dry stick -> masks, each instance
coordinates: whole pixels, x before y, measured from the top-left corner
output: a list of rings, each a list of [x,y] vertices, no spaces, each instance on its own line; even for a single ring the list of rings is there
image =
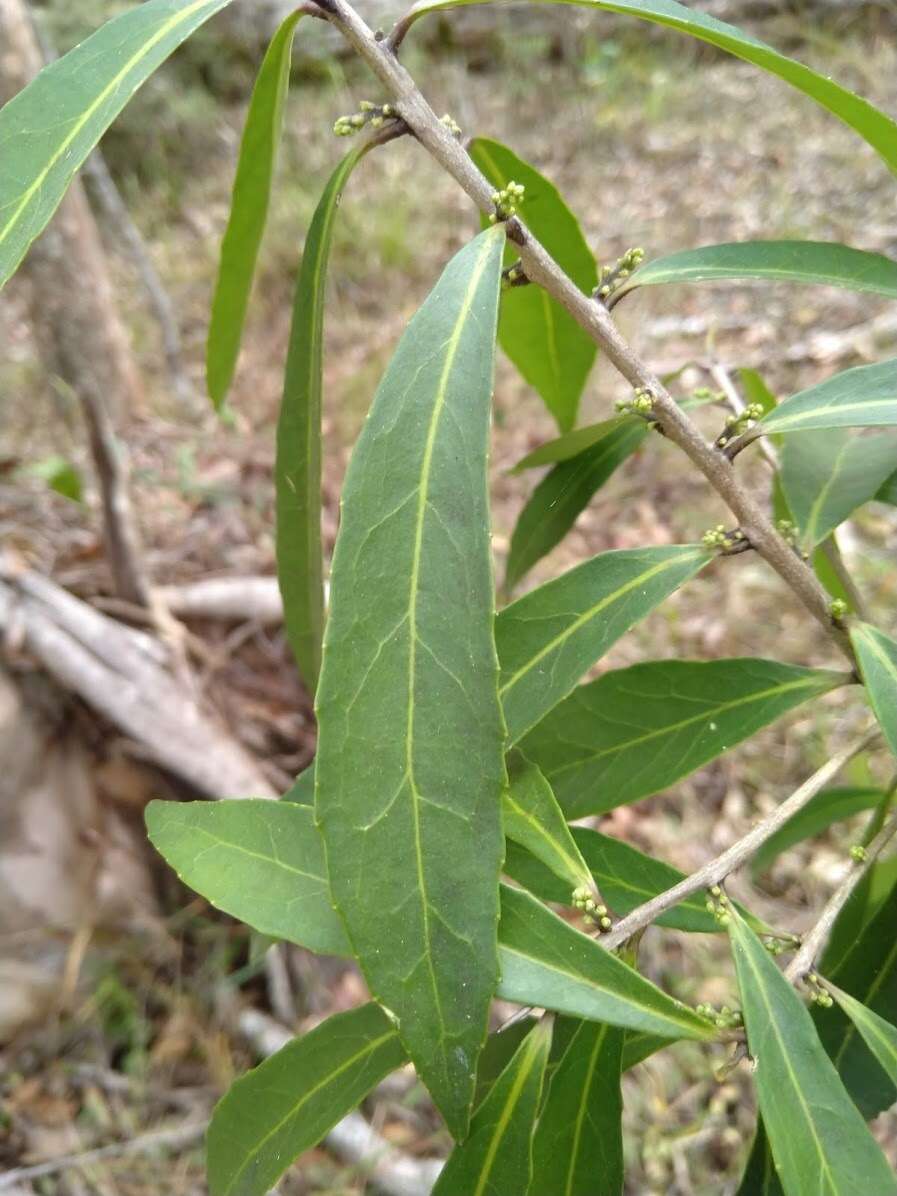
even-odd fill
[[[674,886],[638,907],[616,924],[610,932],[601,936],[599,941],[609,949],[615,949],[662,914],[695,892],[718,884],[750,858],[758,848],[816,796],[852,758],[869,746],[881,734],[877,727],[870,730],[858,741],[835,756],[819,769],[785,801],[743,837],[713,860]]]
[[[833,531],[820,547],[844,590],[851,606],[861,620],[869,621],[869,612],[864,599],[846,567]],[[719,363],[714,363],[710,368],[711,376],[723,393],[730,408],[737,416],[744,413],[746,406],[727,369]],[[759,443],[761,453],[776,473],[780,472],[780,461],[775,448],[765,436]]]
[[[721,452],[708,443],[651,370],[641,360],[622,337],[605,306],[582,292],[516,217],[507,224],[508,237],[514,242],[529,280],[541,286],[569,312],[635,389],[647,388],[653,397],[653,415],[664,434],[685,452],[733,512],[745,537],[778,573],[853,663],[853,652],[846,632],[833,624],[829,611],[829,598],[811,570],[776,531],[774,525],[738,479],[732,465]],[[318,0],[321,7],[385,87],[403,119],[432,157],[454,178],[483,213],[492,213],[494,189],[430,106],[387,42],[379,41],[347,0]],[[404,18],[393,32],[392,43],[397,45],[408,25]]]
[[[812,969],[816,959],[828,939],[835,921],[857,886],[872,866],[877,858],[897,833],[897,814],[894,814],[865,849],[865,855],[850,871],[829,899],[813,928],[805,937],[801,946],[786,969],[785,975],[793,983],[799,981]]]

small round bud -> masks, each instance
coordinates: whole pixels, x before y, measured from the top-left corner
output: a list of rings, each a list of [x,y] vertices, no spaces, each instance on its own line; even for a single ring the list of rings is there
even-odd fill
[[[832,619],[837,620],[844,618],[848,613],[849,609],[847,603],[842,599],[833,599],[829,606],[829,612]]]
[[[602,930],[607,931],[611,929],[612,925],[612,921],[609,916],[604,916],[600,918],[599,924]]]
[[[856,844],[850,847],[850,857],[856,862],[861,863],[866,861],[867,857],[867,852],[865,847],[861,844]]]

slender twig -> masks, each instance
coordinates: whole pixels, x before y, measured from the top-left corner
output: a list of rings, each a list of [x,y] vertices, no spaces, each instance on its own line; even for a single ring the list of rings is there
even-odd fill
[[[860,882],[870,869],[877,858],[897,834],[897,814],[893,814],[865,849],[862,858],[856,861],[824,907],[820,916],[812,929],[804,938],[801,946],[786,969],[786,976],[793,983],[799,981],[812,969],[817,957],[828,939],[836,919]]]
[[[858,589],[843,560],[834,530],[823,542],[820,547],[843,589],[852,608],[860,619],[869,622],[869,611],[864,599]],[[746,406],[727,369],[720,363],[713,363],[709,368],[711,376],[724,395],[728,405],[735,415],[743,415]],[[761,437],[758,443],[759,450],[776,474],[780,471],[780,463],[777,450],[767,437]]]
[[[529,280],[542,287],[563,306],[599,346],[634,389],[647,389],[653,398],[653,416],[665,435],[684,451],[730,508],[747,539],[777,572],[852,662],[854,657],[846,631],[832,623],[828,596],[807,564],[796,555],[758,503],[738,479],[730,461],[707,441],[648,366],[638,357],[620,333],[606,307],[581,291],[518,218],[507,222],[507,234],[516,247]],[[378,78],[416,138],[485,214],[494,211],[493,189],[463,147],[440,120],[394,53],[408,21],[399,22],[391,40],[379,41],[347,0],[321,0],[320,7]]]
[[[775,833],[833,780],[840,770],[855,756],[870,745],[881,734],[877,727],[867,732],[862,738],[830,759],[770,814],[724,852],[674,886],[638,907],[616,924],[610,932],[602,935],[599,941],[609,949],[615,949],[671,908],[694,893],[718,884],[744,863]]]

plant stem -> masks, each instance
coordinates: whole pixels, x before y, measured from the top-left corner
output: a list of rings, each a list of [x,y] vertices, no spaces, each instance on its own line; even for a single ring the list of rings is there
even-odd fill
[[[852,758],[871,744],[881,734],[877,727],[870,730],[858,741],[829,760],[809,778],[785,801],[743,837],[714,859],[674,886],[638,907],[616,924],[612,930],[602,935],[599,941],[609,949],[615,949],[662,914],[695,892],[718,884],[750,858],[758,848],[816,796]]]
[[[665,435],[682,449],[728,505],[745,537],[787,584],[853,664],[854,657],[847,632],[833,623],[829,611],[829,598],[813,572],[780,535],[759,504],[740,482],[730,461],[707,441],[659,380],[622,337],[606,307],[581,291],[516,217],[507,223],[507,234],[517,247],[527,278],[541,286],[562,305],[599,346],[634,389],[649,389],[654,401],[653,414]],[[416,138],[484,213],[493,212],[493,188],[430,106],[391,48],[399,39],[379,41],[347,0],[321,0],[320,7],[378,78]]]
[[[825,944],[838,916],[857,886],[870,869],[877,858],[897,833],[897,814],[893,814],[866,848],[864,858],[855,864],[827,902],[812,930],[805,936],[801,946],[786,969],[785,975],[793,983],[799,981],[812,969],[817,957]]]

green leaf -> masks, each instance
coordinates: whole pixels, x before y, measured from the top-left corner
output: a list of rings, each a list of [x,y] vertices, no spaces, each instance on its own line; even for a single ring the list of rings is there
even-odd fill
[[[645,421],[635,416],[624,414],[605,421],[575,429],[538,447],[518,462],[510,472],[517,474],[529,469],[571,460],[579,456],[592,447],[600,444],[615,432],[627,427],[646,430]]]
[[[892,505],[897,506],[897,472],[894,472],[886,482],[881,487],[875,497],[878,501]]]
[[[834,428],[897,425],[897,358],[882,363],[852,368],[835,375],[824,382],[793,395],[764,416],[749,435],[753,438],[764,433],[789,433]]]
[[[768,281],[827,285],[897,298],[897,263],[880,254],[858,250],[838,243],[803,241],[751,241],[711,245],[679,252],[648,262],[636,271],[614,297],[616,301],[629,291],[644,286],[750,278]]]
[[[325,843],[331,891],[372,992],[397,1017],[403,1041],[455,1138],[464,1139],[496,975],[497,882],[503,851],[500,798],[505,785],[504,730],[498,698],[486,467],[503,233],[499,226],[482,234],[455,256],[404,334],[380,386],[353,454],[343,489],[342,518],[332,570],[331,603],[317,703],[316,814]]]
[[[762,1118],[758,1117],[755,1135],[736,1196],[785,1196],[779,1181]]]
[[[264,934],[294,942],[313,951],[341,955],[352,954],[339,919],[331,905],[325,868],[323,845],[315,827],[311,807],[292,803],[250,799],[218,802],[151,802],[144,813],[150,840],[183,881],[215,906]]]
[[[730,915],[730,934],[749,1047],[753,1059],[759,1104],[782,1185],[789,1196],[827,1192],[835,1196],[855,1194],[859,1180],[865,1189],[886,1196],[897,1192],[897,1181],[823,1048],[807,1009],[754,933],[734,910]]]
[[[211,1196],[264,1196],[301,1152],[315,1146],[338,1121],[359,1104],[382,1079],[407,1061],[394,1025],[377,1005],[369,1004],[348,1012],[334,1015],[306,1035],[296,1039],[233,1084],[214,1112],[207,1138],[208,1178]]]
[[[849,612],[855,613],[851,599],[832,563],[826,549],[828,545],[838,550],[836,534],[832,532],[825,542],[811,553],[810,562],[814,571],[820,582],[831,596],[846,603]],[[774,475],[772,489],[772,502],[775,519],[794,522],[794,518],[784,494],[781,481],[781,474],[778,470]]]
[[[310,691],[314,692],[319,678],[324,620],[323,559],[321,524],[323,337],[327,274],[334,225],[343,189],[353,169],[371,146],[363,142],[344,157],[331,177],[319,201],[307,234],[295,294],[283,393],[278,422],[275,469],[277,578],[283,601],[286,632],[299,669]]]
[[[620,1080],[624,1031],[601,1023],[559,1018],[555,1028],[555,1049],[559,1056],[551,1076],[548,1092],[533,1141],[533,1176],[529,1192],[534,1196],[551,1192],[563,1196],[619,1196],[623,1187],[622,1103]]]
[[[501,979],[497,994],[509,1001],[555,1010],[562,1013],[673,1038],[714,1039],[717,1029],[687,1006],[671,998],[595,940],[579,932],[524,891],[502,886],[502,918],[500,932]]]
[[[667,1038],[643,1032],[629,1031],[625,1034],[622,1056],[622,1071],[626,1071],[635,1066],[657,1052],[671,1045],[671,1041]]]
[[[854,892],[839,916],[819,968],[821,974],[871,1010],[886,1018],[893,1018],[897,1003],[897,938],[894,933],[897,920],[897,857],[877,862]],[[874,1117],[897,1101],[897,1087],[878,1062],[843,1011],[836,1007],[827,1009],[814,1008],[813,1018],[823,1043],[854,1101],[865,1118]]]
[[[826,987],[861,1035],[864,1041],[892,1082],[897,1086],[897,1028],[838,987],[829,983]]]
[[[535,1024],[538,1019],[534,1017],[527,1017],[489,1034],[478,1059],[477,1072],[477,1081],[474,1100],[474,1109],[478,1108]]]
[[[801,533],[800,542],[804,550],[811,550],[859,507],[872,500],[893,469],[897,454],[897,439],[890,433],[855,435],[846,430],[830,429],[785,438],[782,452],[780,476],[786,499],[794,520]]]
[[[295,30],[303,12],[297,11],[286,17],[270,43],[254,87],[244,127],[233,190],[228,224],[223,238],[217,280],[212,302],[207,348],[206,369],[208,391],[215,407],[220,408],[233,380],[258,255],[266,223],[283,122]]]
[[[71,501],[78,503],[83,502],[83,484],[81,475],[77,467],[65,458],[58,455],[51,455],[29,465],[22,471],[25,475],[39,479],[55,492]]]
[[[777,404],[777,399],[767,385],[763,377],[757,370],[747,367],[740,367],[738,373],[746,401],[760,405],[765,413],[772,410]]]
[[[149,0],[111,20],[67,54],[50,64],[0,111],[0,157],[4,163],[0,179],[0,288],[12,276],[29,246],[48,223],[73,178],[98,141],[135,92],[176,47],[230,0]]]
[[[768,839],[753,857],[752,870],[755,876],[768,870],[780,855],[795,845],[807,839],[816,837],[832,825],[878,805],[884,796],[883,790],[865,787],[836,787],[821,792]]]
[[[551,1019],[543,1018],[533,1026],[474,1114],[468,1138],[453,1150],[433,1189],[433,1196],[520,1196],[528,1190],[532,1168],[532,1135],[539,1107],[545,1070],[552,1039]]]
[[[580,397],[596,355],[596,344],[564,308],[540,286],[511,287],[503,294],[499,338],[502,348],[529,384],[536,389],[563,431],[574,425]],[[484,138],[475,138],[468,149],[475,163],[497,190],[513,180],[524,185],[526,192],[521,214],[531,230],[576,285],[589,294],[597,284],[597,265],[576,219],[553,184],[529,164],[499,142]],[[507,245],[506,260],[516,261],[513,244]]]
[[[893,752],[897,755],[897,642],[869,624],[860,623],[851,628],[851,639],[871,705]]]
[[[605,435],[592,441],[591,445],[575,456],[560,462],[540,481],[523,510],[513,531],[506,571],[506,587],[511,590],[532,566],[560,542],[593,497],[619,466],[639,448],[647,434],[648,426],[644,421],[625,418],[606,421]]]
[[[643,18],[650,22],[672,28],[714,45],[779,77],[820,104],[853,129],[877,151],[893,172],[897,174],[897,124],[872,104],[797,61],[791,59],[738,28],[671,0],[541,0],[550,3],[576,3],[586,7]],[[485,0],[418,0],[402,23],[407,25],[428,12],[481,3]]]
[[[506,836],[523,847],[546,866],[566,887],[565,903],[569,904],[573,891],[581,887],[591,890],[593,886],[591,873],[582,857],[551,789],[539,769],[514,752],[509,761],[509,787],[502,799],[503,828]]]
[[[572,827],[572,837],[587,866],[602,897],[615,914],[622,916],[683,880],[685,875],[670,865],[646,855],[630,845],[585,827]],[[504,870],[506,874],[541,900],[570,905],[570,893],[567,884],[522,846],[508,842]],[[694,894],[654,920],[657,925],[686,932],[717,933],[721,929],[714,915],[706,909],[706,900],[704,894]],[[760,931],[768,930],[760,921],[743,911],[748,920]]]
[[[713,661],[652,661],[609,673],[579,688],[522,740],[521,749],[544,773],[569,819],[599,813],[659,792],[808,700],[849,681],[848,675],[822,670],[812,670],[761,659],[737,658]]]
[[[627,631],[680,586],[703,569],[713,556],[702,546],[679,546],[611,551],[598,555],[527,594],[501,611],[496,621],[496,639],[501,667],[500,692],[511,744],[517,741],[572,690],[579,678]]]
[[[313,761],[295,780],[290,788],[282,796],[281,800],[305,806],[313,807],[314,799],[315,765]]]

